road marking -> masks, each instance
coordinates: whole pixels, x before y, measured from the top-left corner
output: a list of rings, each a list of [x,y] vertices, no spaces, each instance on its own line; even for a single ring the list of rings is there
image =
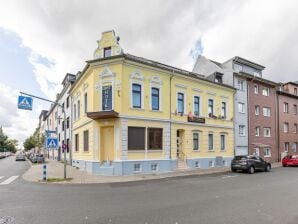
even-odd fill
[[[18,178],[20,176],[11,176],[11,177],[7,179],[1,183],[0,184],[1,185],[5,185],[9,184]]]
[[[227,178],[231,178],[239,176],[237,175],[224,175],[220,177],[224,179]]]

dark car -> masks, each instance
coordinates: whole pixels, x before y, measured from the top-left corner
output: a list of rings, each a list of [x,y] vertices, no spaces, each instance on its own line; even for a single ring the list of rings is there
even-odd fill
[[[25,161],[26,160],[25,155],[21,154],[19,154],[17,155],[15,160],[18,161]]]
[[[237,172],[235,171],[240,170],[245,171],[251,174],[253,174],[256,170],[269,172],[271,169],[271,164],[265,161],[261,158],[257,156],[253,155],[248,155],[246,156],[235,156],[231,163],[231,168],[232,172]]]

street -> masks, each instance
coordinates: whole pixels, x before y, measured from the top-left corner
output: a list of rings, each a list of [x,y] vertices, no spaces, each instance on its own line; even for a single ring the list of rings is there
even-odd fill
[[[35,224],[33,223],[54,224],[78,223],[82,224],[93,223],[128,223],[145,223],[149,224],[158,223],[224,223],[228,224],[249,223],[293,224],[298,223],[297,203],[298,197],[298,169],[293,167],[273,169],[270,173],[257,173],[253,175],[242,173],[233,173],[210,175],[198,177],[188,177],[125,183],[104,184],[74,185],[31,183],[24,181],[21,176],[29,168],[29,162],[15,162],[14,157],[10,157],[0,160],[0,217],[10,217],[13,222],[4,222],[0,219],[0,223]],[[6,179],[18,176],[8,184],[2,184]]]

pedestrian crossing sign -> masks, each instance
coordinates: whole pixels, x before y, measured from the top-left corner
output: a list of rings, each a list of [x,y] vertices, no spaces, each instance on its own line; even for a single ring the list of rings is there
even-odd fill
[[[18,108],[21,109],[28,110],[32,110],[32,107],[33,99],[30,97],[23,96],[19,96],[18,99]]]
[[[46,144],[47,142],[46,147],[47,149],[58,148],[58,139],[56,138],[47,138],[47,140]]]

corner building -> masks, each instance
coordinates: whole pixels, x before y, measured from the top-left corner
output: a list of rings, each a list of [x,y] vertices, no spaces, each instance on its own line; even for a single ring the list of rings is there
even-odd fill
[[[76,80],[70,91],[73,113],[73,165],[89,172],[104,175],[128,175],[136,173],[144,173],[165,172],[177,169],[200,168],[209,168],[219,166],[229,166],[234,154],[234,129],[233,125],[234,109],[234,97],[235,89],[224,84],[215,83],[202,76],[150,60],[123,53],[113,30],[104,33],[94,54],[95,59],[88,61],[83,71],[77,75]]]

